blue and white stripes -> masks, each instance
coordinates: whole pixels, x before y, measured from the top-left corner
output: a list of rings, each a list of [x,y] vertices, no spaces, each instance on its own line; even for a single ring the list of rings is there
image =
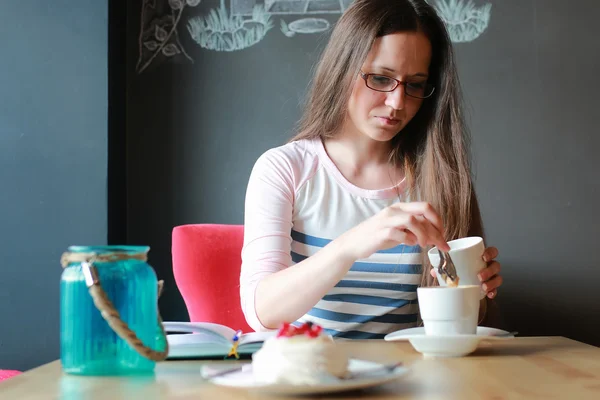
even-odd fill
[[[379,251],[367,259],[358,260],[343,279],[333,288],[304,316],[297,321],[298,323],[309,321],[321,325],[327,333],[337,337],[358,339],[383,338],[386,334],[397,330],[415,326],[417,322],[418,308],[416,290],[421,280],[422,271],[420,247],[400,245],[391,249]],[[321,248],[328,244],[331,240],[292,230],[292,246],[291,255],[293,263],[298,263],[314,254]]]

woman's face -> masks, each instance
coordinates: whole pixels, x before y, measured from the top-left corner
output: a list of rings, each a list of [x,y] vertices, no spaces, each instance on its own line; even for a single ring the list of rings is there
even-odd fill
[[[348,117],[346,121],[345,133],[365,136],[377,141],[389,141],[405,127],[418,111],[424,100],[406,95],[404,86],[399,84],[393,92],[380,92],[367,87],[364,79],[360,75],[356,78],[348,106]],[[431,45],[429,40],[422,32],[400,32],[377,38],[372,47],[361,69],[363,74],[377,74],[396,79],[402,82],[417,84],[427,82],[431,56]]]

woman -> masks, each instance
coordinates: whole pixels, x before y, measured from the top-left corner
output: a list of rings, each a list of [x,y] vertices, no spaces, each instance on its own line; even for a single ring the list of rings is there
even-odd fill
[[[434,280],[425,255],[428,245],[448,250],[448,240],[471,235],[482,235],[482,225],[470,175],[466,129],[462,119],[460,91],[451,43],[442,21],[424,0],[356,0],[340,18],[323,53],[297,134],[290,143],[268,151],[257,160],[248,183],[245,214],[245,233],[240,281],[242,307],[249,325],[256,330],[274,329],[284,322],[315,322],[334,336],[350,338],[380,338],[390,332],[417,325],[416,288],[420,285],[432,285]],[[489,266],[479,275],[490,300],[502,282],[496,248],[488,248],[483,255]],[[485,299],[479,315],[485,315]]]

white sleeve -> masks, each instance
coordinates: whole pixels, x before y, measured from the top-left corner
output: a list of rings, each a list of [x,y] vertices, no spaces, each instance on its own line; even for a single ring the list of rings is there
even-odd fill
[[[261,156],[255,164],[250,176],[245,199],[244,234],[244,242],[242,252],[242,264],[240,278],[240,293],[242,309],[249,325],[256,331],[263,331],[268,329],[260,322],[255,309],[255,291],[260,280],[269,275],[289,267],[292,263],[290,252],[292,240],[291,235],[293,210],[295,190],[295,177],[297,172],[290,159],[280,152],[271,149]]]

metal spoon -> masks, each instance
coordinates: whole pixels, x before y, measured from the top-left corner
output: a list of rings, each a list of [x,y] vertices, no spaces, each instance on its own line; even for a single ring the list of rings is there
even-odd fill
[[[357,379],[369,377],[374,374],[378,375],[382,373],[390,373],[394,371],[398,367],[404,364],[401,362],[397,362],[395,363],[382,365],[376,368],[355,372],[351,372],[341,379],[347,380],[350,379]]]
[[[449,254],[438,249],[438,251],[440,258],[440,262],[437,268],[437,272],[443,279],[447,284],[458,283],[458,278],[455,266]]]
[[[345,380],[362,378],[369,377],[373,374],[388,373],[393,372],[395,369],[404,364],[401,362],[397,362],[397,363],[382,365],[378,367],[362,371],[354,372],[349,373],[341,379]],[[203,374],[203,379],[211,379],[222,376],[230,374],[230,373],[239,372],[247,368],[251,368],[250,364],[246,364],[230,368],[208,374]]]

